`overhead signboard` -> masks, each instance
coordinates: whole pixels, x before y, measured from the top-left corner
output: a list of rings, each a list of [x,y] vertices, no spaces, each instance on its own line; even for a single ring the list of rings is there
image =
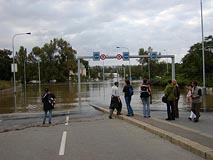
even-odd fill
[[[121,54],[117,54],[116,58],[119,60],[122,59],[122,55]]]
[[[100,52],[93,52],[93,61],[99,61],[100,59]]]
[[[157,58],[157,52],[152,52],[150,55],[151,60],[156,60]]]
[[[129,61],[129,52],[123,52],[123,61]]]
[[[106,55],[105,54],[101,54],[100,57],[101,60],[105,60],[106,59]]]

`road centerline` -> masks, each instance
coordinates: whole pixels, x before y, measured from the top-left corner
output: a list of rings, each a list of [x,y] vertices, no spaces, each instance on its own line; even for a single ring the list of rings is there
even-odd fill
[[[60,156],[64,155],[65,151],[66,139],[67,133],[68,132],[64,131],[62,136],[60,148],[59,153]]]

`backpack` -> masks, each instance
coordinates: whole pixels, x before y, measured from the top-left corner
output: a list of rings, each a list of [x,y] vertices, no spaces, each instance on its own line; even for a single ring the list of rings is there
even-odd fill
[[[129,88],[129,94],[131,97],[134,93],[134,91],[131,85]]]
[[[53,107],[54,107],[54,106],[56,102],[55,103],[55,98],[56,98],[54,94],[49,94],[48,101]]]
[[[142,85],[141,88],[141,92],[140,97],[143,98],[148,98],[150,96],[150,92],[148,86],[146,85]]]

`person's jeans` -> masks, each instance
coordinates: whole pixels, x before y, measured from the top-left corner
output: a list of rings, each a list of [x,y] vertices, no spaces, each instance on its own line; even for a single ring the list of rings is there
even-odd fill
[[[133,115],[133,111],[131,105],[130,106],[131,100],[131,95],[130,97],[128,96],[124,98],[126,99],[125,100],[127,109],[128,115]]]
[[[52,110],[49,110],[49,115],[48,114],[49,122],[50,123],[51,123],[52,115]],[[45,111],[44,116],[43,123],[44,125],[47,117],[47,113],[48,111]]]
[[[168,119],[173,120],[175,119],[174,104],[174,101],[167,101],[167,111]]]
[[[150,97],[146,97],[148,98],[141,98],[143,106],[143,113],[144,117],[150,117]]]

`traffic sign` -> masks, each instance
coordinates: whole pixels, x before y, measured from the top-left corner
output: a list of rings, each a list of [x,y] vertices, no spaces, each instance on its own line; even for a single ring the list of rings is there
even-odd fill
[[[157,52],[152,52],[150,56],[150,57],[152,60],[156,60],[157,58]]]
[[[123,52],[123,61],[129,61],[129,52]]]
[[[116,58],[119,60],[122,59],[122,55],[121,54],[117,54]]]
[[[101,54],[100,57],[101,60],[103,60],[107,57],[106,56],[105,54]]]
[[[93,61],[99,61],[100,59],[100,52],[93,52]]]

